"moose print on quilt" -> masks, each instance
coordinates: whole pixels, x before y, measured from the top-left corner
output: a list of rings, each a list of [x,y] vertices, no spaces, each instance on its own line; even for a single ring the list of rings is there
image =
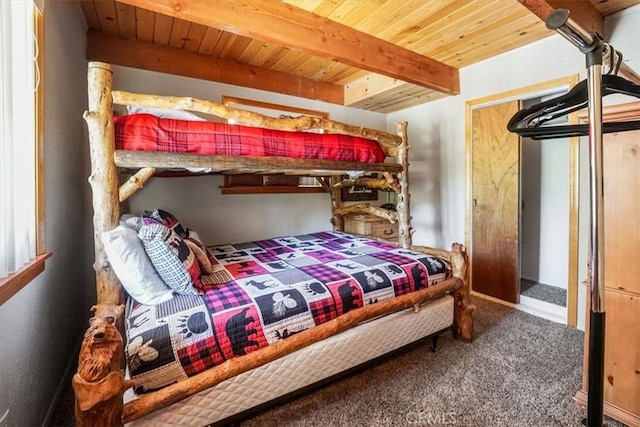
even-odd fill
[[[417,252],[381,242],[337,232],[322,232],[311,234],[208,247],[212,265],[218,276],[229,278],[223,283],[204,285],[202,295],[178,295],[168,301],[155,305],[143,305],[133,301],[128,309],[126,353],[129,371],[138,393],[154,390],[204,371],[235,357],[241,356],[333,319],[352,310],[435,285],[451,274],[450,266],[442,260]]]

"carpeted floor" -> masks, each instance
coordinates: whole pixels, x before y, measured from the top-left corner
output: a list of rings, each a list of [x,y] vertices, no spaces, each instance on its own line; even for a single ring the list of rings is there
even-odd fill
[[[393,359],[247,419],[237,424],[243,427],[288,426],[429,426],[433,425],[530,427],[535,426],[579,426],[583,415],[574,405],[572,397],[581,384],[584,333],[501,305],[476,298],[475,341],[469,345],[453,340],[449,333],[440,338],[438,353],[432,353],[426,344]],[[72,400],[67,392],[52,420],[52,426],[73,426]],[[623,425],[606,419],[608,427]]]
[[[566,307],[567,292],[566,289],[541,283],[526,279],[521,279],[521,295],[522,295],[536,299],[564,307]]]

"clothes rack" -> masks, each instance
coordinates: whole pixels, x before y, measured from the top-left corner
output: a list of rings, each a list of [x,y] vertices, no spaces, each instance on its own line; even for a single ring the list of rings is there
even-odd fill
[[[606,316],[604,302],[604,220],[603,181],[603,133],[636,129],[640,128],[640,122],[613,123],[603,126],[602,109],[602,97],[612,93],[620,93],[640,97],[640,77],[622,61],[622,55],[610,45],[605,43],[597,33],[587,32],[571,19],[567,9],[556,9],[547,17],[546,27],[557,32],[574,45],[585,55],[587,74],[586,83],[562,96],[519,112],[509,121],[508,130],[535,139],[588,135],[589,143],[590,208],[590,246],[589,273],[591,300],[589,337],[587,416],[583,423],[590,427],[602,426],[604,397],[604,361]],[[586,107],[588,111],[588,125],[537,127],[556,117]]]

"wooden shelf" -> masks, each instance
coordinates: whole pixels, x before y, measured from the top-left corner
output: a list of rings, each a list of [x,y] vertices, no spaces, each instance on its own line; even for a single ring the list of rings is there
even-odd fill
[[[321,187],[311,187],[289,186],[235,186],[231,187],[219,187],[222,194],[234,195],[241,194],[260,194],[295,193],[307,194],[310,193],[323,193],[326,191]]]

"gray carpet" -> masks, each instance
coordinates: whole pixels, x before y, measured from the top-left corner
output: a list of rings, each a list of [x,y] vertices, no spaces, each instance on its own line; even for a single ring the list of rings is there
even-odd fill
[[[435,425],[476,426],[579,426],[583,414],[574,405],[572,397],[581,384],[583,344],[584,333],[495,303],[476,298],[475,341],[469,345],[453,340],[449,333],[440,338],[438,353],[432,353],[426,344],[376,366],[240,422],[241,427],[261,426],[431,426]],[[63,397],[59,410],[54,416],[51,425],[73,426],[68,397]],[[618,423],[605,419],[608,426],[623,426]]]
[[[566,307],[567,293],[566,289],[537,282],[526,279],[521,279],[521,295],[522,295],[546,302],[564,307]]]

